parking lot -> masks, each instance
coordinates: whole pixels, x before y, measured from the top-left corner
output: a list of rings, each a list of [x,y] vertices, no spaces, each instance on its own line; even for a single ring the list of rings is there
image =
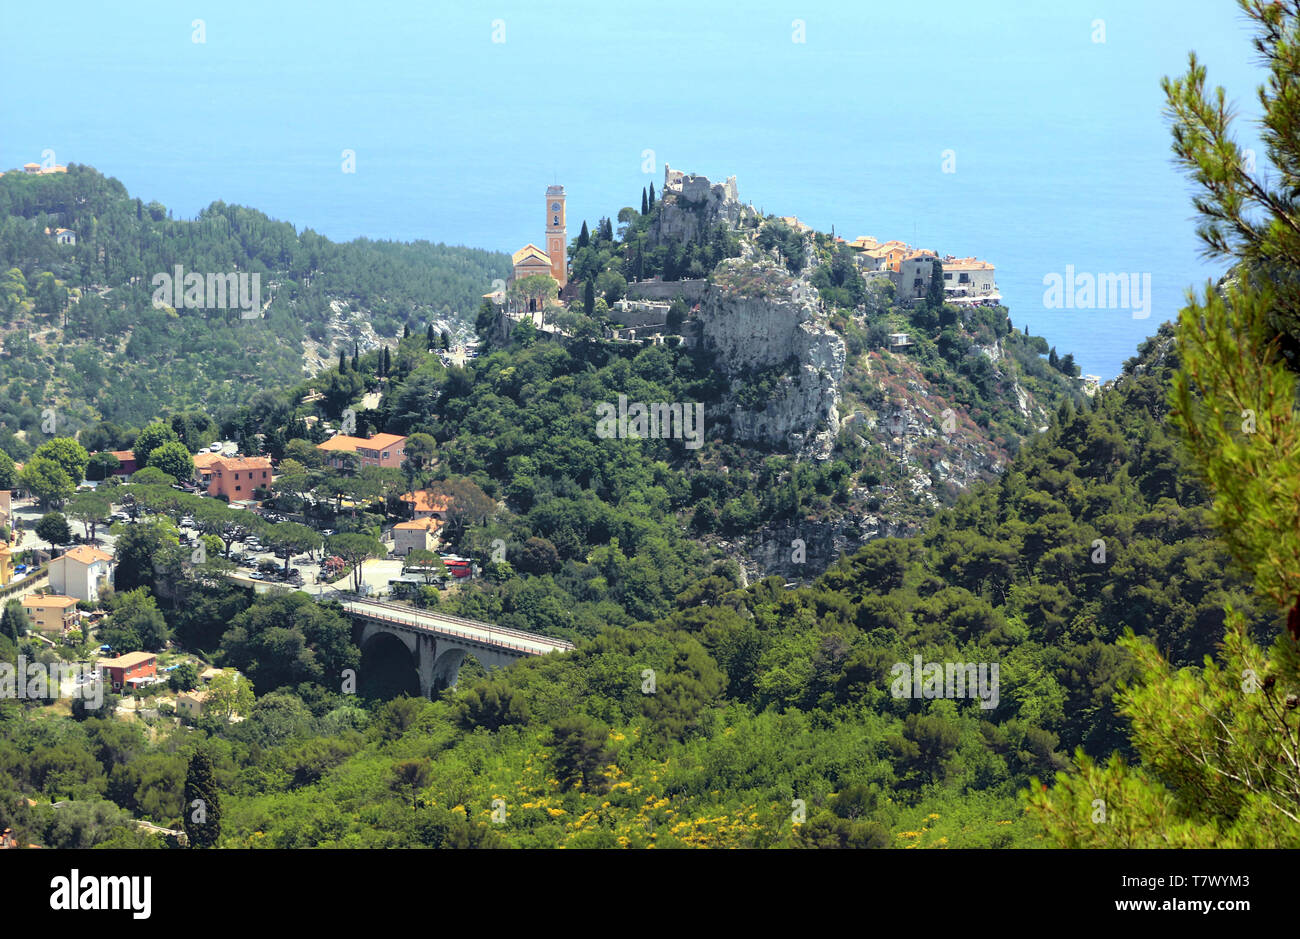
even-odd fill
[[[284,558],[278,557],[254,535],[244,536],[237,530],[235,539],[230,543],[229,558],[236,566],[238,575],[254,582],[285,584],[315,593],[353,590],[352,574],[322,580],[322,551],[292,556],[286,578]],[[362,581],[372,595],[388,593],[390,581],[402,575],[404,563],[401,559],[369,559],[362,564]],[[34,501],[27,500],[14,506],[14,517],[21,525],[20,539],[15,550],[35,548],[49,551],[50,545],[38,537],[33,530],[43,513]],[[108,523],[99,525],[93,542],[84,541],[85,529],[82,523],[68,520],[74,535],[81,536],[83,543],[94,543],[110,553],[114,552],[117,538],[109,529],[111,524],[130,521],[130,516],[116,504]],[[182,518],[177,522],[182,545],[197,546],[200,535],[191,518]],[[262,516],[272,523],[286,520],[274,512]],[[331,529],[319,532],[326,537],[334,533]]]

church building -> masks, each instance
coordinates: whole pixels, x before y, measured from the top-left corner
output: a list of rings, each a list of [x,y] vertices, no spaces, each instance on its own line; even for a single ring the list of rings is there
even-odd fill
[[[513,277],[516,281],[534,274],[548,274],[555,279],[561,289],[567,284],[567,235],[565,207],[566,196],[563,186],[551,185],[546,192],[545,251],[530,242],[512,255]]]
[[[553,185],[546,189],[544,240],[546,251],[531,242],[512,254],[512,283],[534,275],[548,275],[553,278],[561,291],[568,284],[567,251],[566,195],[563,186]],[[499,289],[483,296],[499,306],[506,306],[506,294]],[[527,299],[527,309],[518,312],[541,313],[541,307],[536,297]]]

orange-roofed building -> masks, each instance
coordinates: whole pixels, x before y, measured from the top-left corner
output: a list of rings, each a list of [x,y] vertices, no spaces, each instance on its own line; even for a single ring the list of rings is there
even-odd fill
[[[90,602],[98,601],[102,587],[112,586],[114,573],[111,555],[91,545],[80,545],[51,560],[48,569],[50,588],[57,593]]]
[[[904,303],[914,303],[925,298],[933,275],[934,262],[939,259],[933,251],[917,250],[908,254],[901,263],[894,278],[897,298]]]
[[[125,450],[121,451],[110,451],[115,458],[119,461],[120,465],[113,475],[124,476],[128,476],[136,471],[137,467],[135,455],[133,450]]]
[[[211,475],[208,487],[208,494],[215,497],[223,496],[230,502],[254,499],[254,490],[260,488],[270,489],[272,477],[272,468],[269,460],[262,457],[224,457],[211,464]]]
[[[943,271],[945,295],[949,301],[960,304],[972,304],[1000,302],[1001,298],[995,280],[995,268],[991,263],[972,257],[965,258],[946,258],[943,263]]]
[[[78,624],[77,599],[73,597],[49,594],[29,594],[21,600],[23,609],[34,629],[48,636],[61,636],[66,630]]]
[[[878,244],[874,238],[864,237],[857,240],[850,246],[861,250],[862,256],[870,261],[868,266],[876,270],[898,272],[902,261],[912,252],[908,245],[902,242],[894,240]]]
[[[318,445],[318,449],[324,452],[327,462],[336,468],[341,468],[342,461],[337,454],[344,452],[355,453],[360,459],[362,467],[371,466],[390,468],[400,468],[404,460],[404,449],[408,438],[398,435],[383,433],[366,438],[362,438],[340,434]]]
[[[443,523],[440,519],[433,517],[426,517],[399,523],[392,529],[393,541],[393,554],[406,557],[412,550],[432,550],[437,541],[437,533]]]
[[[199,483],[206,489],[210,484],[213,464],[224,458],[219,454],[206,449],[193,457],[194,470]]]
[[[139,651],[124,654],[112,659],[102,659],[97,663],[109,681],[114,692],[120,692],[124,687],[144,685],[146,679],[156,676],[156,654]]]
[[[415,492],[403,494],[399,499],[411,508],[413,520],[418,520],[426,518],[434,518],[442,521],[446,521],[446,513],[452,501],[447,497],[428,490],[420,490]]]
[[[545,275],[555,277],[551,258],[537,246],[530,243],[514,253],[512,257],[513,280],[518,281],[533,275]]]

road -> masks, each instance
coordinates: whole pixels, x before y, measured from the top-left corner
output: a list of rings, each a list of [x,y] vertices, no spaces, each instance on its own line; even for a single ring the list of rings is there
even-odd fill
[[[456,636],[496,646],[502,646],[535,655],[543,655],[551,652],[572,650],[575,646],[569,642],[532,633],[495,626],[491,624],[385,602],[353,597],[339,597],[341,605],[350,613],[412,626],[438,633]]]

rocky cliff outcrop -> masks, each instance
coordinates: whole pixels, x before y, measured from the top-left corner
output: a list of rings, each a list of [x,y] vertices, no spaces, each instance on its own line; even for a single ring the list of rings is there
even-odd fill
[[[804,281],[794,279],[783,267],[769,260],[732,259],[719,264],[698,310],[699,335],[704,348],[714,353],[718,368],[732,385],[714,418],[729,421],[734,440],[767,445],[824,458],[829,455],[839,430],[839,385],[845,365],[845,344],[817,308],[817,292]]]
[[[740,565],[747,584],[775,574],[789,581],[807,582],[820,575],[842,555],[854,553],[872,539],[884,537],[907,537],[919,530],[920,525],[911,520],[894,519],[882,513],[863,510],[832,519],[814,521],[804,520],[768,526],[753,535],[740,540],[733,555]]]
[[[666,163],[661,202],[657,216],[649,231],[651,245],[673,242],[684,243],[694,241],[719,224],[732,228],[737,228],[746,215],[759,216],[753,208],[742,204],[739,199],[736,176],[729,177],[725,183],[713,183],[705,176],[674,171]]]

